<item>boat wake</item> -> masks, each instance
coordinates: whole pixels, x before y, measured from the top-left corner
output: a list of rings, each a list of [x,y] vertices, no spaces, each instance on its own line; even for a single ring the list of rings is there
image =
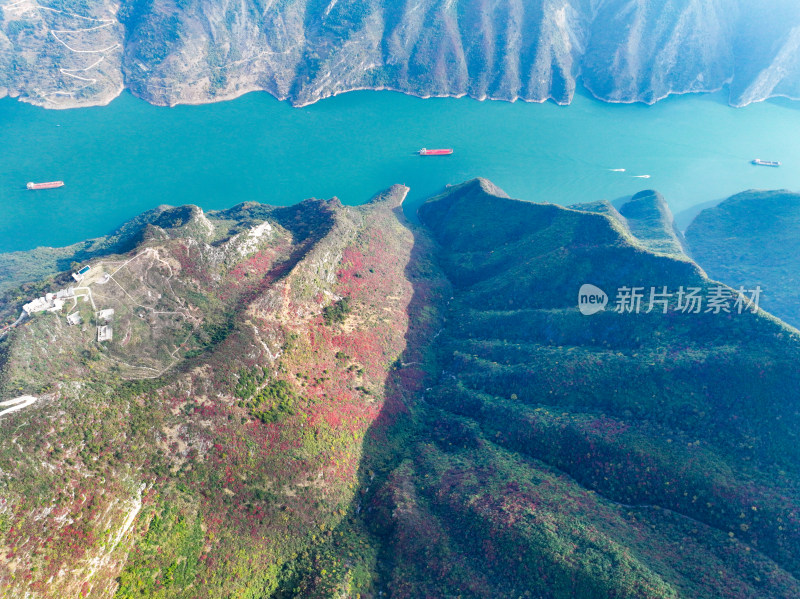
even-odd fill
[[[611,172],[624,172],[627,170],[623,168],[615,168],[613,169],[607,169]]]
[[[648,175],[635,175],[632,177],[637,178],[648,179],[652,176]]]

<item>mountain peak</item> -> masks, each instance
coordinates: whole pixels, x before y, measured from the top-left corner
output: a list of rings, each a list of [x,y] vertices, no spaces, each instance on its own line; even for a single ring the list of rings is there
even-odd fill
[[[800,194],[785,190],[769,191],[750,190],[735,195],[714,206],[699,213],[686,231],[686,239],[693,258],[712,277],[736,288],[761,288],[763,292],[763,307],[796,327],[800,327],[800,287],[796,283],[796,273],[800,264]]]
[[[673,215],[664,197],[658,192],[654,190],[644,190],[636,194],[619,208],[619,212],[625,219],[631,233],[651,250],[675,256],[684,256],[682,235],[675,228]]]
[[[367,204],[379,204],[383,203],[392,208],[397,208],[401,206],[406,198],[409,191],[409,188],[404,185],[396,184],[374,196]]]

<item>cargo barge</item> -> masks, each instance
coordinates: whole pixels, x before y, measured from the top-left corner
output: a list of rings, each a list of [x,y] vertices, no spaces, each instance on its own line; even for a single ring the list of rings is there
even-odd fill
[[[32,182],[27,183],[27,189],[32,190],[52,189],[57,188],[64,186],[64,181],[55,181],[51,182],[36,183]]]
[[[453,153],[453,149],[431,149],[423,148],[418,151],[421,156],[434,156],[449,155]]]

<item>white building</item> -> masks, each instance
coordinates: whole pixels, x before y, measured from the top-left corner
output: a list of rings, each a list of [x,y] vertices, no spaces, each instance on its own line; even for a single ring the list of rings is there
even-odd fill
[[[56,312],[61,310],[64,304],[64,300],[56,298],[54,294],[47,294],[47,295],[36,299],[23,306],[23,310],[29,315],[39,312],[47,311],[50,312]]]
[[[97,318],[98,322],[103,321],[107,324],[112,321],[115,313],[114,309],[104,309],[97,312]]]
[[[48,306],[48,303],[44,297],[40,297],[28,303],[23,306],[23,310],[29,315],[46,310]]]
[[[29,316],[35,313],[44,311],[57,312],[62,309],[66,300],[75,297],[74,288],[70,287],[69,289],[60,290],[55,293],[48,293],[44,296],[36,299],[23,306],[23,309]]]
[[[83,279],[85,274],[89,272],[91,267],[87,266],[82,267],[79,271],[72,274],[72,277],[76,280],[74,281],[81,282]]]

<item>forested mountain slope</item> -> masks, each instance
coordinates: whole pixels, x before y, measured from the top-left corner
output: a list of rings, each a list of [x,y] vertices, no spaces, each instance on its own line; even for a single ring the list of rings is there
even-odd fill
[[[769,311],[796,327],[800,326],[800,281],[797,276],[800,253],[800,195],[786,190],[775,191],[751,190],[731,197],[713,207],[703,210],[692,222],[686,232],[688,245],[693,257],[710,276],[735,288],[760,286],[763,291],[762,305]]]
[[[468,95],[478,98],[571,101],[579,78],[596,97],[613,102],[653,102],[669,94],[715,90],[730,82],[732,104],[741,105],[776,95],[800,97],[800,7],[794,1],[736,0],[429,0],[390,2],[379,0],[247,0],[240,2],[209,0],[124,0],[117,2],[73,0],[7,2],[0,10],[0,95],[10,94],[50,108],[107,103],[125,87],[154,104],[199,103],[229,98],[258,89],[301,105],[347,90],[390,88],[417,95]]]
[[[73,288],[63,307],[23,319],[0,340],[0,401],[29,396],[20,410],[0,413],[0,582],[8,597],[395,597],[589,597],[782,598],[800,595],[799,445],[800,334],[763,311],[742,310],[706,310],[719,287],[674,246],[658,197],[645,193],[625,218],[595,205],[592,212],[513,200],[484,179],[450,188],[420,207],[421,227],[405,221],[401,204],[408,189],[396,185],[360,208],[315,199],[282,209],[254,203],[206,214],[196,207],[164,208],[126,229],[132,247],[105,245],[79,283],[66,272],[35,286],[36,293]],[[579,288],[588,282],[609,294],[606,309],[585,317],[578,309]],[[640,310],[614,311],[620,289],[644,288]],[[705,301],[700,312],[680,310],[678,290],[695,288]],[[11,294],[1,307],[5,319],[27,300]],[[675,293],[650,309],[650,287]]]

